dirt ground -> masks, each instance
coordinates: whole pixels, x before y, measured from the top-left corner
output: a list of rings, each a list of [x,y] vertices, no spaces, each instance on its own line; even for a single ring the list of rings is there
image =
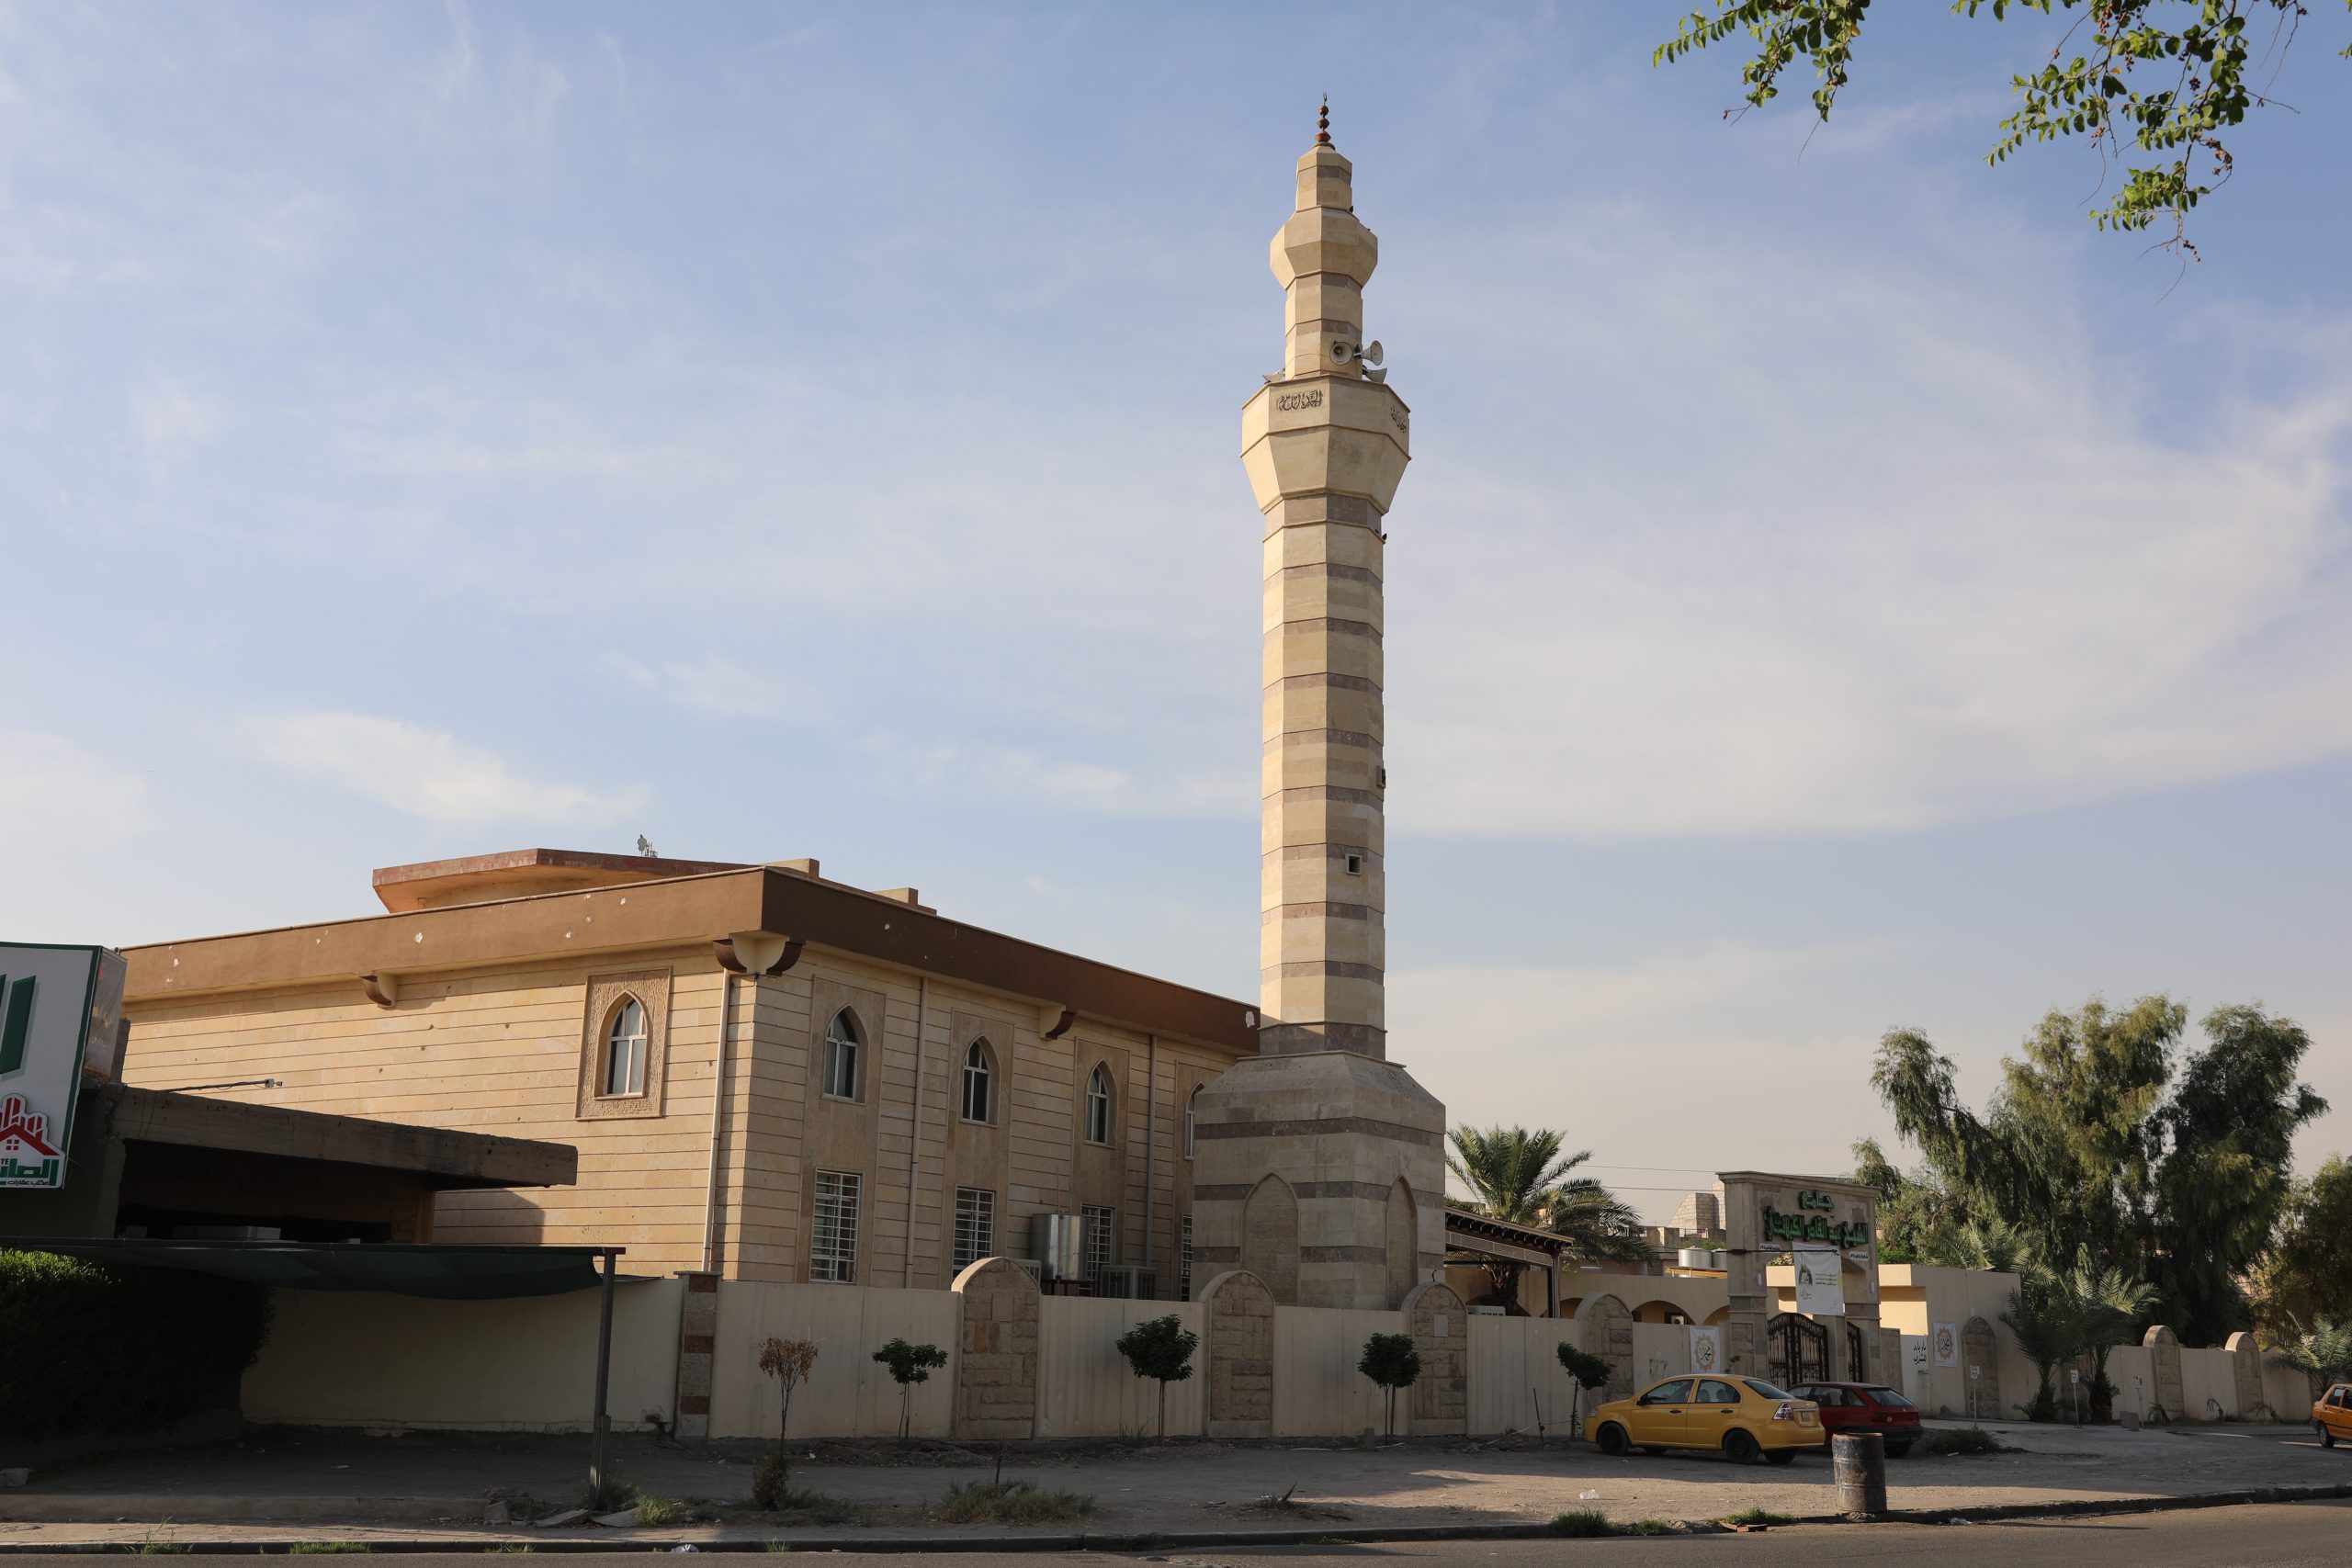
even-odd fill
[[[1569,1508],[1598,1508],[1616,1519],[1712,1519],[1751,1506],[1801,1517],[1836,1511],[1827,1458],[1808,1454],[1789,1467],[1736,1466],[1716,1456],[1602,1456],[1587,1446],[1509,1439],[1489,1443],[1430,1440],[1388,1446],[1094,1443],[1006,1453],[1003,1475],[1094,1498],[1089,1530],[1122,1532],[1540,1522]],[[508,1497],[523,1518],[574,1504],[585,1466],[586,1438],[413,1434],[399,1438],[278,1431],[252,1433],[243,1443],[92,1458],[0,1492],[0,1545],[68,1544],[193,1531],[208,1539],[345,1536],[352,1540],[481,1532],[486,1505]],[[1951,1513],[2016,1505],[2181,1496],[2253,1487],[2352,1484],[2352,1450],[2322,1450],[2307,1427],[2183,1427],[2149,1429],[1987,1427],[2023,1452],[1973,1458],[1908,1458],[1888,1464],[1892,1506]],[[820,1531],[940,1532],[925,1512],[952,1482],[989,1477],[995,1456],[987,1449],[796,1444],[794,1483],[846,1505]],[[749,1507],[752,1464],[763,1444],[729,1444],[714,1453],[633,1438],[614,1440],[620,1472],[649,1495],[685,1500],[695,1523],[661,1532],[664,1539],[791,1537],[819,1530],[820,1522],[763,1516]]]

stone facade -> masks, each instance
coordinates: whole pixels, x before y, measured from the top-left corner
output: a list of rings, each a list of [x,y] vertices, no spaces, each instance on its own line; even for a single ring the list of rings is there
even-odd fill
[[[1802,1244],[1780,1227],[1817,1221],[1860,1241],[1820,1242],[1838,1253],[1845,1308],[1843,1318],[1820,1317],[1827,1337],[1830,1378],[1847,1379],[1849,1346],[1859,1342],[1864,1381],[1890,1383],[1897,1374],[1882,1339],[1877,1251],[1877,1190],[1835,1179],[1744,1171],[1721,1174],[1723,1223],[1727,1240],[1728,1315],[1724,1348],[1732,1369],[1750,1376],[1769,1376],[1770,1351],[1766,1329],[1773,1312],[1773,1297],[1766,1280],[1770,1260]],[[1849,1325],[1860,1332],[1849,1339]]]
[[[2230,1336],[2224,1346],[2233,1357],[2233,1390],[2236,1403],[2233,1409],[2224,1413],[2226,1419],[2257,1419],[2269,1413],[2264,1381],[2261,1352],[2255,1335],[2249,1331],[2239,1331]]]
[[[985,1259],[963,1269],[951,1287],[959,1296],[960,1343],[954,1373],[956,1377],[954,1430],[958,1438],[1012,1439],[1036,1436],[1041,1310],[1039,1288],[1023,1269],[1003,1258]]]
[[[1467,1431],[1468,1380],[1468,1315],[1463,1300],[1448,1286],[1439,1281],[1418,1285],[1401,1303],[1421,1366],[1420,1375],[1411,1390],[1410,1431],[1414,1436],[1463,1435]]]
[[[1272,1436],[1273,1384],[1274,1298],[1262,1280],[1246,1270],[1232,1270],[1208,1280],[1201,1298],[1206,1313],[1206,1367],[1205,1436],[1219,1440],[1262,1438]]]

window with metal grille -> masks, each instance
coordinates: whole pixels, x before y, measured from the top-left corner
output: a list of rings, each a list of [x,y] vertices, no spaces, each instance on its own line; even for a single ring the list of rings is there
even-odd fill
[[[1182,1219],[1179,1255],[1180,1289],[1183,1299],[1189,1301],[1192,1296],[1192,1286],[1193,1247],[1193,1217],[1188,1213]]]
[[[1111,1207],[1103,1205],[1083,1205],[1082,1210],[1085,1260],[1089,1279],[1101,1281],[1115,1260],[1114,1227],[1116,1212]]]
[[[952,1266],[958,1270],[978,1260],[994,1255],[993,1224],[995,1193],[989,1190],[961,1188],[956,1189]]]
[[[854,1283],[862,1179],[855,1173],[817,1172],[813,1211],[810,1274],[811,1280]]]
[[[1085,1137],[1090,1142],[1108,1145],[1112,1140],[1112,1103],[1110,1080],[1104,1067],[1099,1065],[1089,1077],[1085,1100]]]
[[[845,1009],[835,1015],[828,1030],[823,1089],[824,1095],[845,1100],[858,1099],[861,1040],[856,1025]]]
[[[604,1094],[606,1098],[640,1095],[645,1092],[645,1075],[650,1037],[645,1010],[635,997],[627,997],[616,1012],[607,1034]]]
[[[984,1042],[974,1041],[967,1049],[963,1079],[963,1120],[984,1123],[991,1121],[992,1068]]]

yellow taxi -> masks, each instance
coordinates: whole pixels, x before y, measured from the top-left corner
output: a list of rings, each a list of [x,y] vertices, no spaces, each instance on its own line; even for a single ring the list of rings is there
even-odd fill
[[[1790,1462],[1802,1451],[1821,1448],[1826,1438],[1815,1404],[1796,1398],[1763,1379],[1728,1375],[1672,1377],[1656,1383],[1634,1397],[1597,1406],[1585,1422],[1585,1436],[1605,1453],[1620,1456],[1634,1447],[1651,1453],[1671,1449],[1716,1450],[1737,1463],[1751,1463],[1761,1458],[1779,1465]]]
[[[2336,1383],[2312,1404],[2312,1414],[2314,1427],[2323,1446],[2332,1448],[2339,1439],[2352,1441],[2352,1383]]]

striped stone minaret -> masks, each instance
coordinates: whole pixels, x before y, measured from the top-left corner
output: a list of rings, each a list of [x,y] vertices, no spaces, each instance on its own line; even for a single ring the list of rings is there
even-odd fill
[[[1272,242],[1271,267],[1286,290],[1286,367],[1250,400],[1243,415],[1243,459],[1264,520],[1261,894],[1261,1051],[1275,1053],[1340,1049],[1384,1057],[1383,608],[1383,521],[1408,458],[1408,410],[1396,395],[1363,365],[1363,289],[1377,264],[1377,239],[1353,214],[1351,163],[1329,143],[1327,118],[1297,167],[1296,209]]]
[[[1272,267],[1287,292],[1287,360],[1243,412],[1243,459],[1264,524],[1263,732],[1261,1054],[1239,1061],[1197,1097],[1193,1193],[1195,1290],[1211,1291],[1232,1270],[1256,1277],[1278,1303],[1386,1309],[1419,1303],[1439,1321],[1460,1313],[1434,1278],[1443,1256],[1443,1107],[1386,1055],[1384,976],[1382,625],[1383,522],[1408,460],[1408,409],[1361,361],[1362,291],[1376,263],[1377,242],[1352,213],[1351,164],[1330,145],[1326,122],[1297,168],[1295,209],[1272,243]],[[1250,1422],[1217,1416],[1221,1386],[1212,1376],[1212,1433],[1264,1436]],[[1419,1412],[1414,1430],[1459,1429],[1459,1416]]]

